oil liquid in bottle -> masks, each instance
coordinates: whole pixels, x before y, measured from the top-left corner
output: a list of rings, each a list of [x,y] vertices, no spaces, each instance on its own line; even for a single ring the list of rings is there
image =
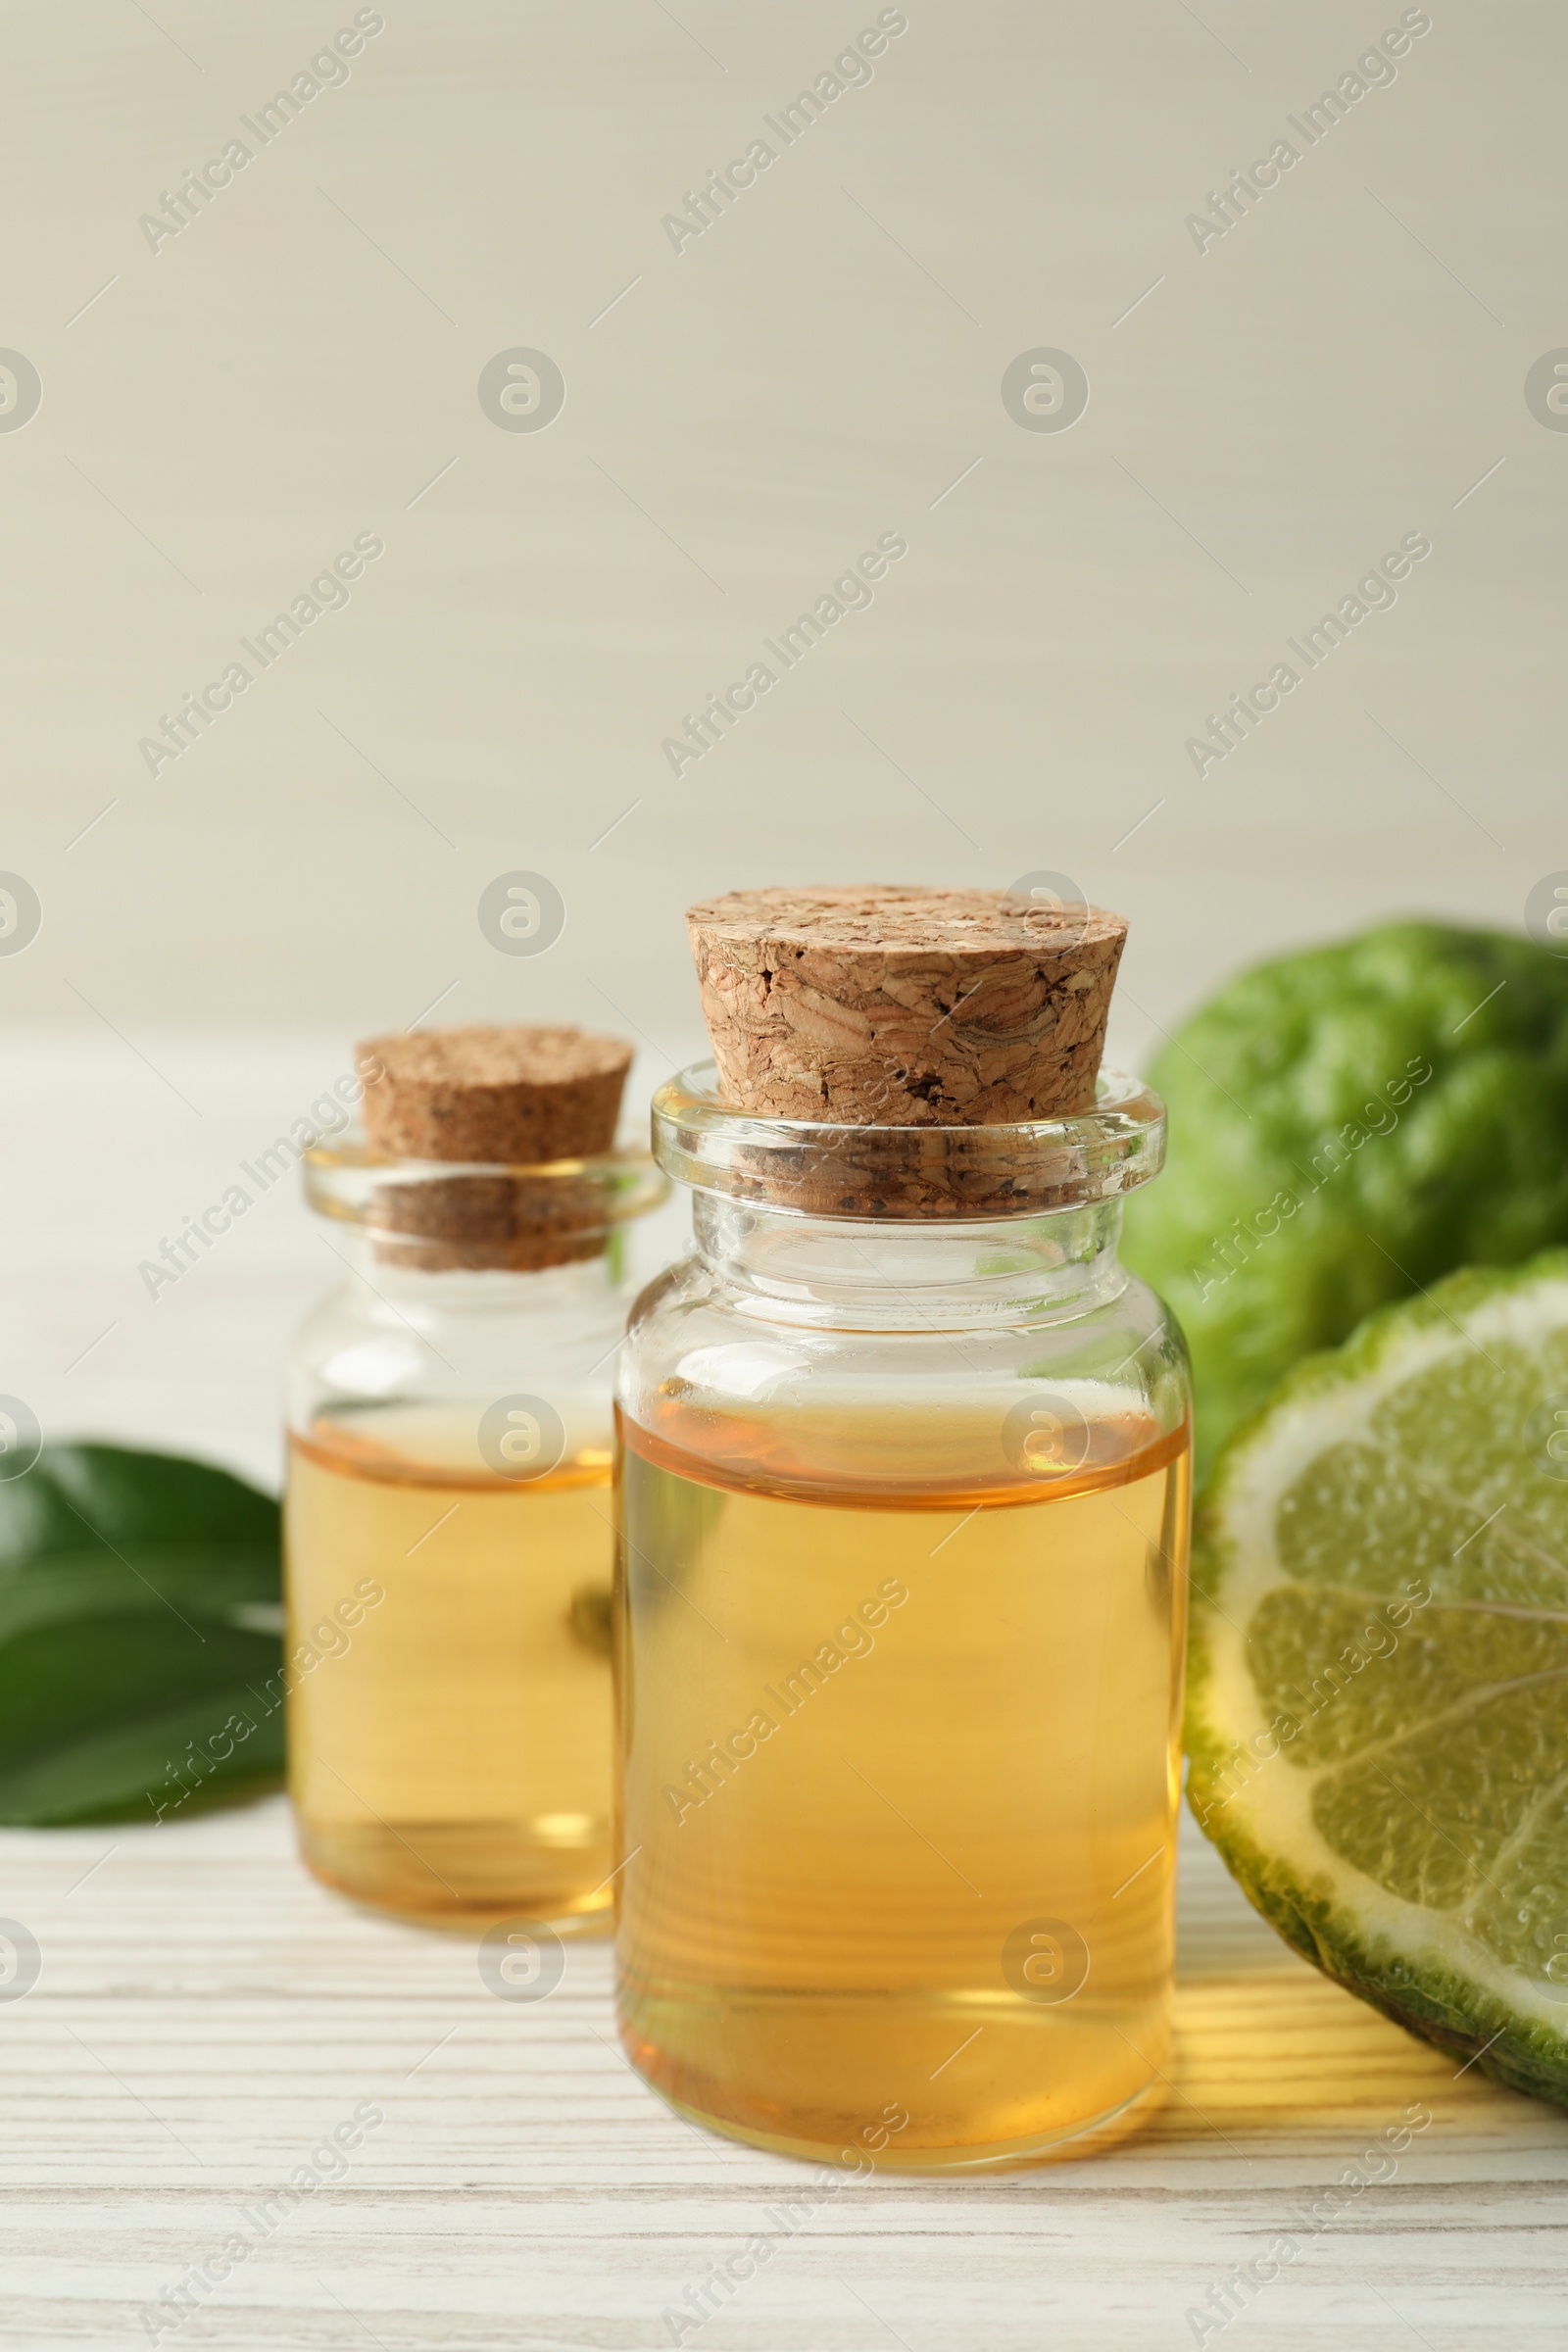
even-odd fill
[[[317,1418],[308,1435],[291,1434],[285,1522],[290,1781],[304,1856],[316,1874],[346,1893],[390,1909],[455,1925],[519,1914],[561,1928],[608,1917],[612,1892],[610,1589],[612,1544],[610,1449],[578,1452],[539,1479],[514,1483],[485,1465],[471,1417],[405,1405]]]
[[[1167,2041],[1190,1438],[1140,1413],[1094,1423],[1085,1460],[1062,1477],[976,1476],[996,1438],[950,1401],[921,1424],[849,1403],[810,1426],[686,1410],[668,1396],[649,1428],[621,1419],[621,1822],[618,1945],[622,2036],[635,2065],[682,2111],[726,2132],[791,2154],[943,2169],[1015,2162],[1109,2123],[1152,2083]]]

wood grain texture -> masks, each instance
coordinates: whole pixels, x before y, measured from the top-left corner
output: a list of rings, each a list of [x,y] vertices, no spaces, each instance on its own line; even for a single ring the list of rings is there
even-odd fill
[[[534,2008],[498,2002],[480,1984],[472,1943],[358,1912],[315,1885],[297,1864],[281,1798],[184,1824],[2,1836],[6,1908],[39,1938],[44,1967],[32,1992],[0,2008],[0,2134],[7,2285],[0,2340],[20,2347],[148,2342],[137,2314],[238,2232],[256,2247],[162,2342],[231,2347],[564,2345],[632,2352],[671,2341],[662,2314],[759,2230],[780,2238],[773,2259],[688,2341],[720,2352],[872,2352],[873,2347],[1175,2346],[1197,2340],[1186,2311],[1292,2226],[1292,2216],[1419,2102],[1433,2117],[1385,2182],[1370,2186],[1233,2323],[1289,2351],[1348,2342],[1538,2348],[1568,2321],[1563,2226],[1568,2119],[1465,2074],[1313,1974],[1253,1918],[1196,1835],[1184,1858],[1179,2031],[1167,2096],[1140,2132],[1108,2154],[973,2182],[885,2178],[824,2194],[816,2172],[716,2140],[676,2119],[633,2077],[614,2044],[607,1944],[573,1944],[559,1990]],[[384,2114],[335,2174],[267,2230],[248,2219],[363,2101]],[[787,2238],[767,2210],[784,2197],[812,2204]]]
[[[814,2201],[759,2275],[686,2342],[710,2352],[1170,2352],[1197,2341],[1186,2316],[1418,2101],[1434,2116],[1385,2183],[1367,2189],[1209,2343],[1285,2352],[1539,2352],[1568,2335],[1568,2117],[1466,2074],[1318,1977],[1253,1915],[1189,1823],[1182,1875],[1179,2029],[1165,2103],[1111,2153],[971,2182],[886,2178],[822,2195],[815,2172],[715,2139],[674,2118],[629,2072],[612,2036],[607,1945],[572,1945],[560,1988],[536,2008],[500,2003],[481,1986],[472,1942],[383,1920],[333,1898],[299,1868],[283,1800],[147,1827],[0,1833],[0,1911],[38,1937],[43,1970],[27,1997],[0,2004],[0,2345],[94,2352],[149,2342],[137,2314],[238,2232],[257,2246],[161,2343],[240,2352],[546,2350],[654,2352],[671,2339],[661,2315],[761,2230],[779,2198]],[[5,1385],[37,1404],[52,1435],[111,1433],[220,1455],[257,1474],[276,1456],[271,1397],[286,1321],[336,1272],[288,1187],[268,1196],[230,1240],[155,1305],[139,1295],[134,1263],[179,1206],[209,1199],[223,1165],[333,1071],[330,1041],[252,1048],[242,1069],[220,1041],[155,1042],[203,1110],[200,1124],[112,1039],[68,1051],[0,1047],[0,1075],[22,1144],[0,1169]],[[342,2171],[264,2231],[243,2221],[364,2101],[384,2111]],[[124,1183],[100,1183],[99,1124],[113,1095]]]
[[[879,885],[738,891],[686,909],[704,1012],[725,1100],[748,1112],[833,1123],[959,1127],[1060,1117],[1093,1109],[1113,984],[1127,931],[1124,917],[1083,905],[1047,907],[1003,891],[942,890]]]

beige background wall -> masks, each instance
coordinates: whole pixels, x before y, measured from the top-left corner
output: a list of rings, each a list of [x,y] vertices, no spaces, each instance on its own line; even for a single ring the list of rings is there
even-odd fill
[[[0,971],[7,1020],[152,1028],[405,1024],[440,997],[438,1017],[627,1016],[663,1053],[685,1052],[695,1019],[678,912],[699,893],[771,879],[888,878],[999,884],[1049,867],[1133,917],[1117,1047],[1130,1054],[1237,960],[1400,908],[1517,923],[1531,883],[1568,861],[1550,659],[1560,636],[1564,438],[1527,412],[1526,368],[1568,336],[1559,174],[1565,25],[1554,8],[1431,4],[1431,28],[1236,227],[1199,253],[1185,217],[1257,156],[1403,12],[1389,0],[1077,6],[907,1],[907,31],[710,229],[675,253],[661,219],[878,17],[865,0],[385,3],[383,31],[183,230],[152,251],[137,219],[213,155],[357,13],[341,0],[232,10],[213,0],[88,0],[72,9],[6,7],[5,344],[39,369],[42,407],[0,444],[7,584],[3,858],[40,892],[44,930]],[[908,557],[702,761],[672,776],[661,740],[886,530],[906,536]],[[1433,554],[1241,748],[1199,779],[1184,742],[1409,531]],[[180,760],[149,774],[137,743],[363,531],[386,553]],[[486,882],[519,867],[550,876],[568,910],[561,943],[530,960],[496,954],[474,914]],[[1091,379],[1088,413],[1066,432],[1022,430],[999,394],[1007,363],[1041,345],[1070,352]],[[500,430],[475,392],[485,363],[516,346],[545,351],[564,373],[565,409],[543,432]]]

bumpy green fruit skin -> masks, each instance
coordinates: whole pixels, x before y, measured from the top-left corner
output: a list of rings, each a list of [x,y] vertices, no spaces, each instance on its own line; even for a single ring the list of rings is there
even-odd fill
[[[1507,934],[1408,921],[1257,966],[1229,983],[1171,1040],[1149,1074],[1169,1108],[1169,1165],[1161,1181],[1128,1201],[1124,1257],[1173,1306],[1191,1345],[1197,1393],[1199,1472],[1296,1360],[1343,1340],[1372,1308],[1425,1287],[1463,1263],[1508,1265],[1568,1237],[1568,958]]]
[[[1261,1853],[1250,1839],[1234,1836],[1220,1848],[1227,1866],[1252,1904],[1284,1939],[1329,1978],[1413,2034],[1450,2052],[1510,2088],[1568,2108],[1568,2081],[1544,2034],[1522,2032],[1506,2010],[1488,2005],[1472,1985],[1432,1973],[1422,1974],[1402,1957],[1373,1943],[1320,1892],[1301,1887],[1287,1866]]]

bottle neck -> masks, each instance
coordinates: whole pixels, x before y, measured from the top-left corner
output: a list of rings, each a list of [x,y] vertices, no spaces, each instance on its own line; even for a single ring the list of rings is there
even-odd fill
[[[1116,1298],[1128,1279],[1117,1258],[1122,1202],[1112,1200],[1007,1219],[949,1223],[808,1217],[700,1192],[694,1196],[694,1238],[704,1266],[730,1292],[739,1310],[767,1321],[832,1328],[928,1330],[1055,1323],[1081,1316]]]
[[[377,1299],[392,1319],[421,1323],[446,1316],[564,1316],[616,1310],[625,1252],[618,1231],[595,1238],[573,1258],[541,1266],[466,1266],[440,1262],[447,1246],[404,1241],[366,1228],[338,1227],[330,1245],[349,1272],[348,1294],[371,1311]]]

